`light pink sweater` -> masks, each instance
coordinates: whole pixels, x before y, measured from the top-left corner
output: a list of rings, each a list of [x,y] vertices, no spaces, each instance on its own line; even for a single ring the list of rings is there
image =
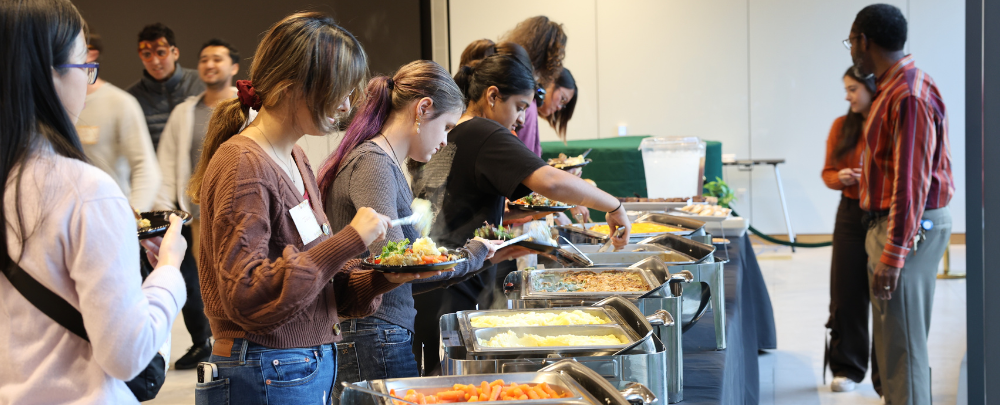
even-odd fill
[[[136,236],[136,225],[126,198],[115,182],[104,172],[86,163],[42,151],[24,165],[20,205],[29,236],[22,247],[14,208],[15,194],[12,180],[5,189],[5,211],[8,222],[7,232],[9,253],[16,261],[20,255],[20,266],[41,283],[65,299],[82,313],[90,344],[56,323],[28,302],[10,283],[7,278],[0,275],[0,357],[4,364],[0,369],[0,404],[122,404],[138,403],[124,382],[143,370],[170,334],[172,323],[186,299],[184,283],[176,266],[160,266],[143,283],[139,273],[139,248]]]

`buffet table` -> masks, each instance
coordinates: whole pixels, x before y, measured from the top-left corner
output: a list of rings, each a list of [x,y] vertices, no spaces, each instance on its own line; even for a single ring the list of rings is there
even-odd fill
[[[739,238],[732,238],[732,243],[728,245],[730,261],[724,268],[728,349],[720,351],[714,350],[716,345],[711,310],[702,319],[683,335],[684,365],[684,404],[756,404],[759,399],[758,350],[776,349],[776,334],[770,298],[749,239],[744,236]],[[719,248],[718,257],[724,257],[725,253]]]

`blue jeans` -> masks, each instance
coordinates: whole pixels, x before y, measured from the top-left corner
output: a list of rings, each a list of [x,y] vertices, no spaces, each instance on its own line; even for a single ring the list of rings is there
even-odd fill
[[[337,352],[333,344],[328,344],[306,348],[284,349],[272,349],[240,339],[235,339],[230,356],[224,357],[213,354],[209,361],[218,367],[218,378],[214,381],[196,384],[196,405],[256,404],[266,405],[283,404],[331,404],[332,390],[337,371]]]
[[[377,379],[415,377],[419,377],[419,368],[412,350],[413,333],[405,328],[373,317],[342,321],[343,339],[337,346],[339,358],[336,393],[339,396],[341,382],[371,381]]]

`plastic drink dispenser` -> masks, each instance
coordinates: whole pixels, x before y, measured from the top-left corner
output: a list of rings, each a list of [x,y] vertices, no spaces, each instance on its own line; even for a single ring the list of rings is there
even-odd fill
[[[706,143],[695,137],[677,137],[655,138],[651,137],[643,140],[640,145],[649,198],[670,198],[700,196],[702,192],[706,149]]]

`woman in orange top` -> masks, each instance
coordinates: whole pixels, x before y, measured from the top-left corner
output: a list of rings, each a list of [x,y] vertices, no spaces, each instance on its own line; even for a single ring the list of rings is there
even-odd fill
[[[848,113],[836,119],[829,133],[825,163],[822,173],[823,180],[829,188],[842,191],[841,201],[838,209],[833,236],[833,248],[831,268],[831,285],[830,316],[826,325],[830,330],[829,343],[826,350],[826,359],[834,376],[831,389],[836,392],[852,391],[866,374],[870,343],[868,329],[869,297],[867,259],[865,244],[867,229],[862,223],[863,212],[859,203],[859,185],[861,158],[864,146],[863,125],[870,109],[876,88],[874,78],[864,79],[858,76],[854,69],[849,68],[843,78],[847,101],[851,104]],[[881,389],[873,345],[871,358],[873,387],[881,396]]]

